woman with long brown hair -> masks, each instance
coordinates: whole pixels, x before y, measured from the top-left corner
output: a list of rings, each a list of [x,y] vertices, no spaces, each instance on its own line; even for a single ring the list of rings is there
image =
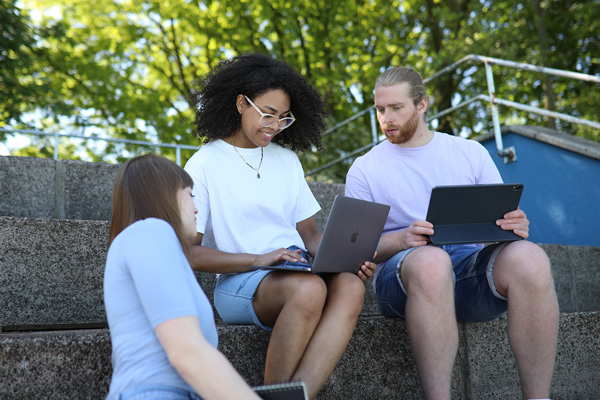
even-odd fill
[[[153,155],[145,155],[131,159],[122,165],[116,177],[113,189],[113,209],[110,234],[110,246],[107,257],[104,279],[104,300],[111,338],[113,374],[107,399],[260,399],[216,348],[218,339],[211,304],[200,287],[190,267],[190,253],[187,240],[196,236],[196,209],[192,199],[193,181],[183,169],[165,158]]]

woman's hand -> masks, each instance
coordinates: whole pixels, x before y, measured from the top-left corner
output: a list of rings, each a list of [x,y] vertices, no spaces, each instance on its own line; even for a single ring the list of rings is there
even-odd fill
[[[293,251],[285,248],[281,248],[265,254],[259,255],[256,258],[256,263],[252,266],[261,267],[272,266],[280,264],[286,261],[307,263],[308,261],[304,258],[300,256],[301,251],[300,249]]]
[[[360,269],[357,273],[358,277],[364,282],[369,279],[372,278],[377,267],[377,264],[374,263],[369,261],[367,261],[361,265]]]

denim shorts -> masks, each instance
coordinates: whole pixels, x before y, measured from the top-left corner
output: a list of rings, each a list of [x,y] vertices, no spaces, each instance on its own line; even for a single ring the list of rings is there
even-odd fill
[[[456,319],[460,322],[481,322],[493,320],[499,317],[507,311],[507,299],[498,293],[493,281],[493,264],[499,252],[507,243],[499,243],[486,246],[482,248],[470,245],[449,245],[439,246],[449,254],[453,266]],[[378,274],[375,286],[379,309],[384,316],[405,318],[405,310],[407,294],[400,278],[400,269],[403,261],[408,254],[418,248],[411,248],[395,255],[378,267],[382,270]]]
[[[254,299],[254,295],[260,283],[272,270],[257,269],[247,272],[231,274],[221,274],[217,279],[214,295],[214,302],[216,310],[223,321],[229,324],[255,324],[268,331],[273,329],[266,326],[261,323],[256,314],[252,303]]]
[[[231,274],[221,274],[217,279],[214,295],[214,301],[216,310],[223,321],[229,324],[254,324],[268,331],[272,331],[273,328],[262,324],[256,314],[253,305],[254,295],[259,285],[266,275],[274,271],[266,269],[257,269],[248,272]],[[308,254],[303,250],[302,249],[301,256],[308,260]],[[292,251],[300,248],[296,246],[292,246],[288,248]]]
[[[129,390],[119,396],[119,400],[202,400],[202,397],[195,393],[180,388],[163,385],[142,385]]]

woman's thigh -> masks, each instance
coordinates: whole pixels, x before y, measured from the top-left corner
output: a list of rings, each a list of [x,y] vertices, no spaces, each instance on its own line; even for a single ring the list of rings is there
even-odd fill
[[[254,301],[253,302],[256,313],[264,324],[269,325],[274,325],[285,306],[289,312],[310,314],[319,313],[322,311],[328,292],[327,285],[320,275],[307,272],[285,271],[276,271],[268,275],[260,284],[256,292]]]
[[[218,277],[214,295],[215,308],[224,322],[232,324],[255,324],[268,331],[272,331],[272,328],[263,324],[257,315],[254,308],[253,302],[257,293],[257,290],[263,280],[275,271],[259,269],[243,273],[233,274],[223,274]]]

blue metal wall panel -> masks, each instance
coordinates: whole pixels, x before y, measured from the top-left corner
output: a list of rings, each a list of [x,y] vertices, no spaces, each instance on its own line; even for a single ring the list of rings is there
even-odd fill
[[[516,146],[517,162],[505,164],[503,158],[498,157],[494,139],[482,143],[491,154],[505,182],[511,183],[522,182],[525,186],[520,206],[527,214],[530,221],[530,240],[539,243],[549,243],[571,245],[600,246],[600,161],[562,148],[513,133],[503,134],[504,147]]]

